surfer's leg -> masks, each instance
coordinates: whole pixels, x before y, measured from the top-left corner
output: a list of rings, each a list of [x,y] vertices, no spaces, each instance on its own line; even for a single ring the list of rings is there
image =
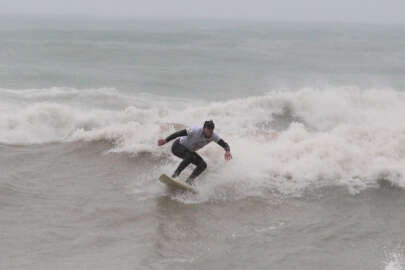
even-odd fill
[[[193,171],[191,175],[189,177],[186,182],[189,184],[192,184],[195,178],[199,176],[207,167],[207,164],[200,155],[195,152],[194,151],[191,162],[195,165],[196,165],[196,167]]]
[[[184,158],[180,164],[178,166],[173,175],[173,177],[177,177],[192,161],[192,153],[189,151],[184,153]]]
[[[177,177],[192,161],[193,157],[193,153],[184,146],[180,144],[178,140],[177,140],[173,143],[172,148],[172,153],[183,160],[178,166],[173,175],[171,176],[173,177]]]

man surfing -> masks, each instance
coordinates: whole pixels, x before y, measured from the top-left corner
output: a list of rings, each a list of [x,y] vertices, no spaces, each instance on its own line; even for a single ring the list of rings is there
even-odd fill
[[[189,185],[193,184],[194,179],[202,173],[206,169],[207,165],[203,158],[195,151],[197,151],[209,143],[213,141],[217,142],[225,151],[225,160],[229,161],[232,157],[229,146],[218,134],[214,132],[215,125],[213,121],[209,120],[210,121],[205,121],[203,126],[198,126],[185,129],[176,132],[164,139],[158,139],[158,145],[161,146],[176,138],[181,137],[172,144],[171,150],[173,154],[182,159],[183,159],[171,177],[175,178],[191,163],[197,166],[196,167],[186,181]]]

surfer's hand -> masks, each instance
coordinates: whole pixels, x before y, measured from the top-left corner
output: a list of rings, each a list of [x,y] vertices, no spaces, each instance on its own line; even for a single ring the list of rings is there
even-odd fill
[[[158,142],[158,146],[161,146],[165,144],[166,142],[166,140],[164,139],[159,139]]]
[[[233,158],[232,157],[232,156],[230,152],[228,150],[225,154],[225,160],[227,160],[227,161]]]

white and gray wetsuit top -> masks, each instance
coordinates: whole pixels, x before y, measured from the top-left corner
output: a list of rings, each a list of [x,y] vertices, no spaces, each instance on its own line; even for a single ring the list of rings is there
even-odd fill
[[[211,137],[210,138],[206,138],[203,133],[203,126],[194,126],[196,127],[191,127],[186,129],[187,133],[187,136],[184,136],[180,137],[180,144],[184,145],[187,148],[192,151],[196,151],[200,149],[209,143],[213,141],[217,142],[221,139],[217,133],[213,132]]]

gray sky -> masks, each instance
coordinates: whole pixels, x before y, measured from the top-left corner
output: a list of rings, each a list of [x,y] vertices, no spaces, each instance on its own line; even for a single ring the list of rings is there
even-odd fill
[[[255,20],[298,21],[332,21],[355,22],[386,23],[405,23],[405,0],[149,0],[145,1],[135,0],[19,0],[0,0],[0,12],[4,14],[65,14],[90,15],[116,17],[158,17],[181,18],[225,18]]]

